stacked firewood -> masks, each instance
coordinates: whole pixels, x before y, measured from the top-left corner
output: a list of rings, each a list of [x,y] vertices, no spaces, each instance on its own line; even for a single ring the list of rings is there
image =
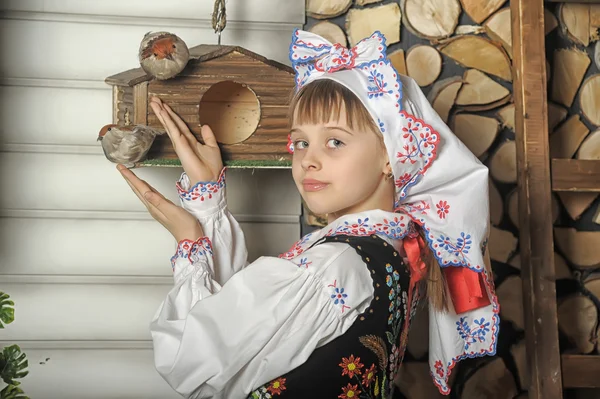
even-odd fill
[[[519,221],[515,132],[515,107],[512,96],[512,56],[511,9],[505,0],[307,0],[308,23],[304,28],[345,46],[352,46],[375,30],[381,31],[386,38],[389,58],[399,72],[414,78],[426,94],[433,107],[458,137],[490,169],[490,219],[492,226],[489,244],[502,317],[497,357],[464,360],[452,371],[453,396],[470,399],[485,398],[493,399],[526,398],[528,382],[524,335],[523,306],[518,235]],[[600,159],[600,5],[580,4],[546,4],[544,23],[546,33],[548,93],[548,126],[551,158]],[[600,208],[596,193],[564,192],[553,196],[552,219],[555,226],[555,265],[557,284],[559,327],[562,353],[598,354],[600,294]],[[411,399],[443,397],[432,384],[427,363],[428,343],[428,314],[423,310],[411,327],[407,357],[397,381],[403,395]],[[307,224],[321,227],[326,219],[305,209]],[[590,397],[600,397],[596,390]]]

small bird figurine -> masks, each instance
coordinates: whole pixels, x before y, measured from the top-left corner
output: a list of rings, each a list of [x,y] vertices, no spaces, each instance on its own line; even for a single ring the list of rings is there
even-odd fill
[[[165,80],[174,77],[184,69],[189,59],[189,50],[185,42],[176,35],[168,32],[161,31],[153,33],[151,32],[146,33],[140,45],[139,54],[139,59],[141,66],[146,73],[159,80]]]
[[[102,148],[107,159],[113,163],[122,164],[129,168],[133,167],[135,163],[144,160],[157,135],[161,135],[166,132],[160,131],[150,127],[142,125],[128,126],[120,126],[113,124],[109,124],[101,128],[98,136],[97,141],[101,141]]]

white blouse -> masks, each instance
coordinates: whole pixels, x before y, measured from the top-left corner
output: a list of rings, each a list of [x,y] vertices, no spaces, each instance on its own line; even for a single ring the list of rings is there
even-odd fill
[[[185,398],[246,398],[251,391],[303,364],[315,349],[330,342],[348,330],[358,315],[368,307],[373,297],[372,279],[362,259],[352,247],[343,243],[322,243],[289,260],[264,256],[249,265],[243,231],[226,206],[224,170],[217,183],[198,184],[190,191],[188,177],[184,172],[178,184],[181,205],[199,219],[206,236],[195,243],[187,240],[180,242],[172,262],[175,283],[153,318],[151,327],[156,369],[173,388]]]
[[[249,265],[243,232],[227,207],[225,199],[225,168],[216,182],[200,183],[191,188],[187,175],[183,173],[177,185],[181,205],[197,217],[206,235],[195,242],[182,240],[171,260],[174,277],[174,286],[156,312],[150,325],[156,370],[184,398],[210,398],[244,399],[255,389],[303,364],[315,349],[328,343],[345,333],[363,311],[369,306],[373,296],[372,278],[362,259],[352,247],[344,243],[315,243],[326,236],[341,234],[357,236],[379,235],[398,250],[413,223],[408,215],[377,210],[342,216],[322,229],[306,235],[280,257],[261,257]],[[499,320],[499,305],[493,291],[493,278],[483,270],[490,305],[459,314],[455,312],[451,301],[447,313],[429,309],[429,366],[433,382],[444,395],[450,393],[448,378],[455,364],[463,358],[495,355]]]

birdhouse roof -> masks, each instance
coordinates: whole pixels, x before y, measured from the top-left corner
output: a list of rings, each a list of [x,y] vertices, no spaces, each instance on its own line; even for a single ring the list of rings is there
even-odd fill
[[[190,56],[190,60],[194,60],[205,61],[220,57],[235,51],[257,60],[271,67],[293,74],[295,73],[291,67],[276,61],[270,59],[239,46],[211,45],[202,44],[189,49]],[[153,78],[147,74],[141,67],[135,68],[110,76],[105,79],[106,83],[111,85],[128,86],[133,86],[143,82],[152,80]]]

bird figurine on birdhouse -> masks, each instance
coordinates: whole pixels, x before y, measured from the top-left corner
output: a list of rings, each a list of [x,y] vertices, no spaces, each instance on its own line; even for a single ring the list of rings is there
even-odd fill
[[[189,59],[189,51],[185,42],[176,35],[168,32],[148,32],[144,37],[140,45],[139,52],[139,59],[142,69],[148,74],[154,78],[161,80],[169,79],[175,76],[184,69]]]
[[[156,137],[167,132],[162,131],[143,125],[121,126],[113,124],[108,124],[100,130],[97,140],[101,142],[102,149],[107,159],[113,163],[122,164],[129,168],[134,167],[136,163],[144,160]]]

